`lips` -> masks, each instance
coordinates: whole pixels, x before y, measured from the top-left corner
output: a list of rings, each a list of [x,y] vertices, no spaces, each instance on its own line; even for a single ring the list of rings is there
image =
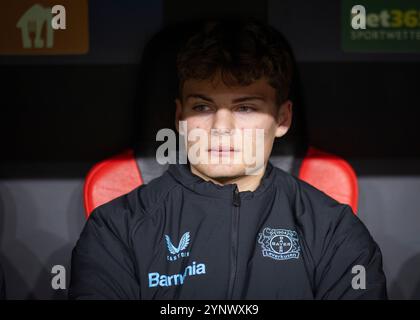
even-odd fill
[[[235,149],[232,147],[228,147],[221,146],[217,147],[208,149],[209,152],[237,152],[239,151]]]

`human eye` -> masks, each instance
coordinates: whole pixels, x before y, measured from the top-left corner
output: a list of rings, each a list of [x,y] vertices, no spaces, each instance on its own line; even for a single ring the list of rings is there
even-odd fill
[[[192,107],[193,110],[197,112],[209,112],[211,111],[211,107],[207,105],[203,104],[197,104]]]
[[[238,112],[245,113],[249,113],[257,110],[256,109],[256,108],[252,106],[248,105],[241,105],[236,108],[237,113]]]

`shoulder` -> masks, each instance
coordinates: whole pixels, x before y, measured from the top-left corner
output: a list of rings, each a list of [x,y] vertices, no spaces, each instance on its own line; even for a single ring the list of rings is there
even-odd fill
[[[286,194],[296,207],[298,214],[308,213],[307,209],[313,208],[314,210],[323,209],[318,213],[325,217],[328,217],[328,211],[336,211],[342,209],[343,205],[324,192],[295,176],[278,168],[274,168],[276,175],[276,183]]]
[[[276,172],[276,183],[286,194],[289,200],[292,205],[297,219],[315,219],[323,221],[337,222],[343,218],[343,216],[355,217],[354,213],[349,205],[340,203],[329,195],[297,177],[278,168],[275,168]]]
[[[347,243],[357,250],[369,245],[375,246],[376,245],[368,230],[361,220],[355,215],[351,207],[346,204],[340,203],[325,193],[306,182],[280,169],[276,169],[278,183],[285,191],[292,207],[295,222],[304,240],[313,253],[315,261],[324,255],[328,247],[335,247],[339,244]]]
[[[109,229],[124,233],[129,233],[129,230],[154,214],[157,208],[163,205],[165,198],[169,195],[170,191],[178,186],[174,180],[166,172],[160,176],[154,179],[147,184],[142,185],[125,194],[97,207],[91,214],[88,220],[88,224],[104,225]]]

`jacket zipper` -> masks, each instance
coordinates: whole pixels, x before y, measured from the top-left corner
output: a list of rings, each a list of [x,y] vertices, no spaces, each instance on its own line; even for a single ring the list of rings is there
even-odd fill
[[[228,299],[233,299],[233,291],[235,283],[236,276],[237,270],[238,245],[238,239],[239,211],[241,203],[240,202],[240,196],[238,188],[236,184],[235,184],[232,201],[233,207],[232,221],[231,238],[231,244],[230,267],[230,274],[228,292]]]

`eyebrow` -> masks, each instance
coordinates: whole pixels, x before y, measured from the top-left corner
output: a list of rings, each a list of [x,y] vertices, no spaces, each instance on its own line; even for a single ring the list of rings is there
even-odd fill
[[[190,94],[188,95],[187,95],[185,99],[187,100],[191,98],[193,98],[205,100],[211,102],[213,102],[213,100],[209,97],[205,95],[201,94]]]
[[[252,100],[260,100],[264,102],[265,100],[265,98],[261,96],[255,95],[253,96],[245,96],[234,99],[231,101],[234,103],[242,102]],[[214,102],[211,98],[205,95],[201,94],[190,94],[186,96],[186,100],[190,99],[191,98],[201,99],[210,102]]]

